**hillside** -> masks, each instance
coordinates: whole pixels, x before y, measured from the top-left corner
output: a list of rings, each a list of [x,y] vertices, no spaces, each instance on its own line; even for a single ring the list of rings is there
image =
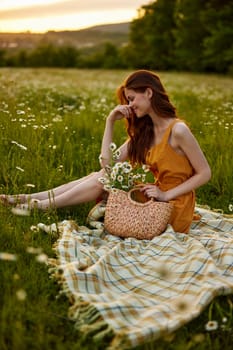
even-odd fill
[[[77,48],[81,48],[97,46],[105,42],[111,42],[115,45],[120,46],[124,45],[128,40],[129,27],[130,23],[126,22],[127,23],[112,24],[102,25],[91,27],[85,29],[74,31],[49,31],[45,33],[32,33],[28,32],[24,33],[0,33],[0,48],[16,49],[19,48],[27,48],[29,49],[35,47],[40,41],[47,42],[51,42],[57,45],[66,45],[66,44],[74,46]]]

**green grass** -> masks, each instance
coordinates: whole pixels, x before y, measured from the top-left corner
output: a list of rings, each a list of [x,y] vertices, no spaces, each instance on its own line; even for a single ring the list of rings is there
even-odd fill
[[[98,159],[106,115],[115,104],[115,89],[129,72],[123,71],[47,70],[1,69],[0,74],[0,158],[1,162],[0,181],[0,193],[20,193],[47,189],[80,177],[99,168]],[[55,239],[45,234],[32,231],[31,227],[39,222],[50,223],[69,218],[77,220],[80,224],[84,224],[86,216],[93,203],[89,203],[77,207],[57,210],[46,213],[36,212],[30,217],[19,217],[12,214],[9,208],[0,207],[0,252],[8,252],[17,257],[16,261],[0,261],[0,350],[37,349],[75,349],[103,349],[105,344],[93,344],[91,339],[84,340],[67,316],[69,301],[63,296],[59,296],[59,286],[49,278],[47,266],[36,260],[38,253],[33,254],[28,251],[30,247],[39,249],[39,254],[43,253],[50,257],[55,257],[52,248]],[[211,166],[213,174],[211,181],[197,191],[197,203],[229,213],[229,205],[233,204],[232,150],[233,146],[232,130],[233,88],[233,79],[221,76],[214,76],[161,72],[160,76],[181,117],[187,121],[198,140]],[[232,323],[233,297],[219,297],[196,319],[176,332],[171,337],[137,348],[148,349],[230,349],[233,341]],[[115,142],[119,145],[125,138],[124,123],[119,122],[115,134]],[[219,326],[215,332],[205,332],[205,325],[209,320],[218,320]],[[221,322],[225,316],[228,322]]]

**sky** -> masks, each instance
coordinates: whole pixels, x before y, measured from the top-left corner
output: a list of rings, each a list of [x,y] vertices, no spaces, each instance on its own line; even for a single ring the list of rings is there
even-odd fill
[[[77,30],[101,24],[105,24],[127,22],[131,21],[137,17],[137,10],[142,6],[154,2],[150,0],[19,0],[0,0],[0,32],[22,32],[29,31],[37,33],[42,33],[51,30]]]

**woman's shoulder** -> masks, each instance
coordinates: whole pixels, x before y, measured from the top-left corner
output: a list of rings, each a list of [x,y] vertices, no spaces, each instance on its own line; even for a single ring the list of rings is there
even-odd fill
[[[184,145],[188,145],[193,138],[194,140],[194,136],[191,131],[189,127],[185,121],[179,120],[174,125],[172,129],[171,136],[171,143],[172,143],[174,147],[183,147]]]
[[[185,121],[178,119],[176,123],[173,125],[172,129],[172,133],[175,138],[177,137],[178,138],[188,136],[191,134],[191,131],[189,127]]]

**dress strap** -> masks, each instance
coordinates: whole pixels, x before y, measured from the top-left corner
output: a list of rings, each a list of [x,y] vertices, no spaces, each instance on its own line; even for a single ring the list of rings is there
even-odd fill
[[[177,122],[181,122],[179,121],[181,120],[176,118],[174,121],[172,121],[168,127],[165,132],[162,140],[162,144],[165,145],[167,144],[173,127]]]

